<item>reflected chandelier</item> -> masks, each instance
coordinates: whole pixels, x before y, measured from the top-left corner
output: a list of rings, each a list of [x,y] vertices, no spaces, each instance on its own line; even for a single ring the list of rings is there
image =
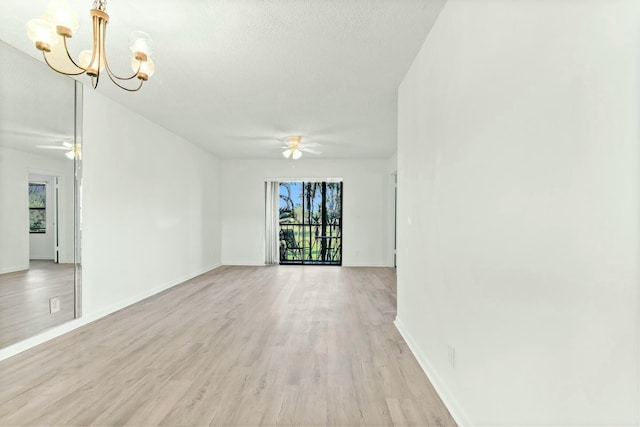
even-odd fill
[[[42,18],[31,19],[27,24],[28,37],[34,42],[37,49],[43,52],[44,60],[53,70],[66,75],[79,75],[85,73],[91,77],[94,90],[98,85],[101,72],[105,71],[112,82],[122,89],[133,92],[139,90],[144,82],[155,72],[155,66],[150,57],[151,51],[151,39],[148,34],[141,31],[134,31],[129,38],[129,46],[134,55],[130,63],[135,74],[125,77],[120,77],[112,72],[107,61],[105,48],[106,30],[109,16],[106,12],[106,0],[94,0],[93,7],[90,12],[93,25],[93,49],[81,51],[77,62],[72,59],[67,47],[67,38],[71,38],[79,26],[77,16],[70,9],[66,0],[52,0]],[[127,87],[122,83],[135,78],[139,79],[139,86]]]

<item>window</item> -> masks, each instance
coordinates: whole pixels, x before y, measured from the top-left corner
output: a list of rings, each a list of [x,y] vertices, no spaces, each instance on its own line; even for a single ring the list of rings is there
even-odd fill
[[[342,182],[281,182],[280,187],[280,217],[279,221],[280,259],[280,264],[310,264],[341,265],[342,247]]]
[[[29,191],[29,233],[46,233],[46,183],[29,183],[28,193]]]

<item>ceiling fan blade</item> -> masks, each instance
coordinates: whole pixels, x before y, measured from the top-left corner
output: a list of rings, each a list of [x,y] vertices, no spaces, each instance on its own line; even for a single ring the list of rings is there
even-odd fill
[[[73,147],[73,144],[71,142],[65,141],[63,141],[61,142],[64,147],[68,148],[68,149]]]
[[[307,152],[313,154],[315,154],[318,155],[323,153],[319,151],[314,149],[303,147],[299,149],[301,150],[299,151]]]
[[[69,136],[68,134],[63,134],[52,132],[39,131],[11,128],[5,128],[2,132],[16,136],[22,136],[36,138],[45,138],[50,141],[73,140],[73,136]]]
[[[60,146],[42,145],[36,145],[36,148],[47,149],[64,150],[69,151],[69,147]]]
[[[311,141],[303,141],[301,144],[302,146],[307,147],[317,147],[322,145],[317,142]]]

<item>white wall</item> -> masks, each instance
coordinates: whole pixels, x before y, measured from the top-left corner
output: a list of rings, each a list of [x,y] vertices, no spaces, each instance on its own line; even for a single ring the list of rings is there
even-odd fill
[[[399,211],[398,326],[459,421],[479,425],[639,425],[639,230],[640,2],[619,0],[551,1],[449,0],[400,88],[399,93]],[[447,363],[448,345],[456,349],[455,369]]]
[[[226,160],[222,162],[223,189],[222,194],[222,263],[230,265],[264,265],[265,257],[265,180],[269,178],[316,178],[320,180],[330,177],[343,177],[343,266],[390,266],[387,229],[388,219],[388,162],[381,160],[320,160],[312,159],[288,160],[284,159],[275,161],[259,160]]]
[[[28,192],[29,172],[37,172],[57,175],[61,177],[60,194],[60,217],[65,219],[60,224],[60,262],[67,263],[73,263],[73,163],[62,154],[60,160],[54,157],[39,155],[0,146],[0,274],[27,269],[29,265],[28,198]]]
[[[46,331],[41,334],[0,350],[1,360],[86,324],[220,265],[221,260],[220,163],[216,157],[85,86],[83,115],[82,250],[82,317]],[[0,183],[5,182],[6,164],[13,165],[3,154],[4,150],[0,146]],[[24,198],[26,207],[26,174],[25,170]],[[4,191],[0,191],[0,201],[4,202]]]
[[[219,199],[220,195],[220,164],[215,157],[183,139],[108,99],[89,88],[84,90],[83,173],[83,317],[106,312],[141,299],[220,265],[221,251]]]

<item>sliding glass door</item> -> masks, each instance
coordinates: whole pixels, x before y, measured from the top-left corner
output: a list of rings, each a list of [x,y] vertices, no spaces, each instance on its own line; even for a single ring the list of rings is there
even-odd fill
[[[342,251],[342,182],[281,182],[280,188],[279,230],[280,250],[280,264],[302,264],[341,265]]]

